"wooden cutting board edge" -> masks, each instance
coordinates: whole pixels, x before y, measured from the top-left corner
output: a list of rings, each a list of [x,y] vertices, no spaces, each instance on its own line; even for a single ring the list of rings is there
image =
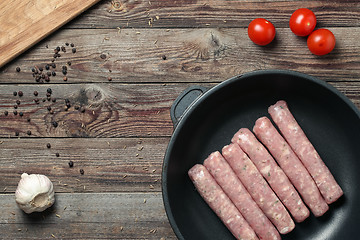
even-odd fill
[[[73,19],[100,1],[101,0],[84,0],[82,1],[74,1],[59,7],[51,14],[34,23],[31,28],[28,28],[21,32],[11,41],[0,47],[0,68],[1,68],[21,54],[48,36]],[[58,21],[62,15],[67,15],[68,17],[62,21]],[[36,34],[32,33],[36,32]]]

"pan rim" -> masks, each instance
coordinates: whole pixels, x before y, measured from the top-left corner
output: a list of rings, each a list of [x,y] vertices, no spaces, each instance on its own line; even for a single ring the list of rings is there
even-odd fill
[[[270,70],[257,70],[240,75],[227,79],[211,88],[207,91],[201,96],[197,98],[195,102],[189,106],[189,107],[184,113],[180,120],[174,128],[173,133],[169,141],[164,157],[161,176],[162,182],[162,196],[166,214],[170,224],[176,236],[180,239],[185,239],[182,234],[178,226],[172,213],[170,204],[168,196],[167,173],[167,167],[170,159],[170,155],[174,145],[174,143],[182,128],[188,118],[197,107],[211,95],[225,87],[238,81],[243,81],[248,78],[252,77],[277,74],[280,75],[287,75],[300,78],[305,81],[308,81],[319,85],[334,94],[348,106],[357,116],[360,120],[360,110],[356,107],[354,103],[336,88],[325,81],[304,73],[299,72],[291,70],[268,69]]]

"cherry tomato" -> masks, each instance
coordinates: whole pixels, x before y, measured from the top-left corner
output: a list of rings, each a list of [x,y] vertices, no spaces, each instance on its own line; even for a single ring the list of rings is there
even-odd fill
[[[274,25],[270,22],[265,19],[261,18],[256,18],[258,19],[255,19],[251,22],[250,23],[248,27],[248,35],[251,40],[256,44],[263,46],[269,44],[274,38],[276,33]]]
[[[331,31],[326,29],[319,29],[311,33],[307,40],[307,44],[309,49],[313,54],[318,55],[324,55],[329,53],[334,49],[336,41],[335,37]]]
[[[316,17],[314,13],[310,10],[305,8],[300,8],[294,12],[290,18],[289,25],[291,30],[295,35],[302,36],[306,36],[310,34],[314,29],[316,25]]]

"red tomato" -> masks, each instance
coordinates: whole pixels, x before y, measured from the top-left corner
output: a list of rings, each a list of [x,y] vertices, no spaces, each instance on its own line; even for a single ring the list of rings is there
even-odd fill
[[[255,19],[251,22],[250,23],[248,27],[248,35],[251,40],[256,44],[263,46],[269,44],[274,38],[276,33],[274,25],[270,22],[265,19],[261,18],[256,18],[258,19]]]
[[[305,8],[300,8],[294,12],[290,18],[289,25],[291,30],[295,35],[302,36],[306,36],[310,34],[314,29],[316,25],[316,17],[314,13],[310,10]]]
[[[309,49],[313,54],[318,55],[324,55],[329,53],[334,49],[336,41],[335,37],[331,31],[326,29],[319,29],[311,33],[307,40],[307,44]]]

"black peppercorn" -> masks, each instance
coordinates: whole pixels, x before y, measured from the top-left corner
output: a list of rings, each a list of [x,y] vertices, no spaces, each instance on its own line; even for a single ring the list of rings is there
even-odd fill
[[[67,42],[64,44],[67,46],[69,46],[69,43]]]
[[[23,112],[19,112],[19,116],[22,117],[23,116]]]
[[[68,66],[71,66],[71,62],[69,61],[67,62]]]
[[[35,68],[33,68],[31,69],[34,74],[35,72]]]
[[[76,48],[72,48],[72,53],[76,53]]]
[[[48,75],[45,76],[45,81],[48,82],[50,81],[50,79]]]
[[[38,96],[38,92],[36,91],[35,90],[33,94],[35,95],[33,96]]]
[[[84,174],[84,170],[82,169],[80,169],[80,174],[83,175]]]
[[[40,69],[38,70],[42,72],[43,70],[43,68],[42,67],[37,68]]]
[[[16,131],[15,134],[15,136],[19,136],[19,132]]]
[[[63,75],[66,75],[67,74],[67,70],[63,69],[62,71]]]
[[[47,109],[49,112],[51,110],[51,106],[48,106]]]
[[[23,96],[23,92],[21,91],[18,92],[19,97],[22,97]]]
[[[47,76],[51,77],[49,76],[51,76],[51,72],[47,72]]]
[[[55,121],[53,121],[52,124],[55,128],[58,127],[58,123]]]
[[[18,105],[14,105],[14,109],[17,109],[18,107]]]
[[[28,129],[26,133],[28,134],[26,135],[31,135],[31,131],[29,130]]]
[[[32,120],[29,118],[27,118],[27,121],[30,122]]]
[[[74,44],[72,43],[69,45],[72,47],[74,47]]]
[[[20,105],[21,101],[20,103],[20,100],[16,100],[16,104],[19,105]]]
[[[50,98],[51,96],[51,94],[47,92],[46,94],[47,98]]]
[[[13,93],[14,96],[17,96],[17,92],[15,90]]]
[[[21,68],[20,70],[20,67],[16,67],[16,71],[19,72],[20,72]]]
[[[163,60],[166,60],[167,58],[164,54],[162,57]]]
[[[51,144],[49,143],[48,142],[46,146],[48,147],[46,148],[51,148]]]
[[[15,115],[17,115],[18,111],[17,113],[17,110],[14,110],[13,113]]]
[[[51,64],[52,68],[56,68],[56,64],[54,63]]]
[[[46,90],[48,91],[46,92],[51,94],[52,92],[52,90],[53,89],[49,88]]]
[[[52,71],[52,76],[56,76],[56,72],[54,71]]]
[[[45,67],[46,70],[49,70],[50,68],[49,64],[46,64]]]
[[[106,59],[106,55],[105,54],[101,54],[100,57],[102,59]]]
[[[63,45],[61,48],[61,51],[66,52],[66,49]]]
[[[52,102],[56,103],[54,102],[56,102],[56,98],[52,98]]]
[[[85,112],[85,108],[83,107],[81,107],[80,110],[83,114]]]
[[[5,111],[4,114],[6,116],[8,116],[8,111]]]
[[[57,53],[58,52],[60,51],[60,47],[58,45],[56,48]]]
[[[58,153],[55,154],[57,158],[58,157],[61,155]]]
[[[73,161],[70,160],[68,163],[68,164],[71,169],[74,165]]]
[[[75,110],[79,110],[80,107],[77,105],[75,106],[74,107]]]

